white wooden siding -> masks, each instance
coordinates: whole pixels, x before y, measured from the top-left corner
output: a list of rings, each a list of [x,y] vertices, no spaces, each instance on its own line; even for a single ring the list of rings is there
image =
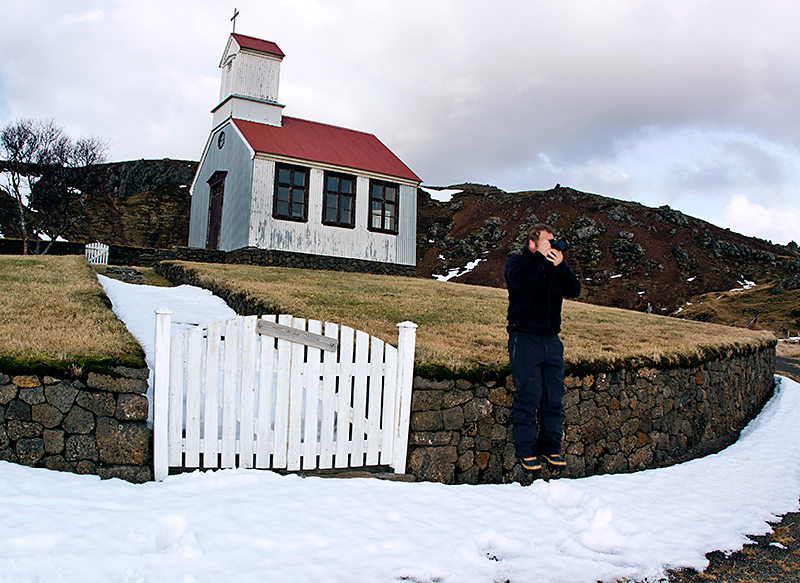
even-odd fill
[[[253,179],[251,213],[249,225],[248,246],[255,247],[263,247],[261,243],[264,239],[263,229],[271,221],[272,207],[272,200],[274,180],[275,162],[258,158],[254,158],[253,163]]]
[[[249,230],[249,245],[263,248],[410,265],[415,265],[416,207],[416,187],[405,185],[400,186],[400,202],[399,231],[397,235],[368,231],[369,177],[357,174],[355,229],[322,225],[324,173],[322,168],[311,168],[309,183],[309,205],[307,222],[281,220],[272,218],[272,202],[275,161],[257,157],[254,163],[253,200]],[[339,170],[353,175],[353,171]]]
[[[229,118],[242,119],[277,126],[282,125],[282,107],[279,105],[237,97],[230,97],[213,110],[213,125],[216,126],[222,123]]]
[[[222,65],[222,75],[219,98],[220,103],[228,96],[231,94],[231,89],[232,77],[231,73],[233,65],[232,61],[228,61],[226,64]]]
[[[230,73],[233,77],[231,83],[231,94],[246,96],[268,101],[277,102],[279,91],[280,61],[275,58],[240,51],[234,58],[232,69]]]

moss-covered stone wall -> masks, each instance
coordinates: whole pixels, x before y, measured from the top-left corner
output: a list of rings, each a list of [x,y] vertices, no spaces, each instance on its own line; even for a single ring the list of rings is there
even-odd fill
[[[62,379],[49,376],[0,374],[0,459],[29,466],[86,474],[95,474],[105,478],[115,477],[138,483],[152,480],[151,431],[147,426],[148,402],[146,397],[148,370],[114,366],[107,374],[89,373],[85,379]]]
[[[670,465],[721,450],[735,440],[744,426],[755,417],[773,393],[775,357],[774,347],[765,347],[751,353],[719,358],[694,367],[666,369],[643,368],[566,377],[564,441],[561,448],[568,466],[557,475],[581,477],[599,474],[630,472]],[[419,479],[451,483],[482,483],[531,482],[532,476],[521,467],[514,452],[511,416],[514,388],[510,377],[504,382],[473,383],[467,380],[431,380],[417,377],[414,382],[407,471]]]

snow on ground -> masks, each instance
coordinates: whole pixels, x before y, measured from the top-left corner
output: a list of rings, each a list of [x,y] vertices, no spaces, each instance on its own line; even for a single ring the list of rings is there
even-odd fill
[[[210,323],[234,317],[237,315],[224,301],[207,290],[192,286],[163,287],[129,284],[101,275],[97,276],[111,302],[115,313],[142,346],[146,354],[146,361],[151,371],[147,396],[150,402],[149,421],[152,421],[152,377],[154,349],[155,319],[155,310],[166,308],[174,312],[172,316],[171,337],[197,325],[206,326]]]
[[[668,567],[706,567],[705,554],[713,550],[739,550],[747,540],[745,535],[769,533],[767,521],[799,507],[800,483],[800,385],[782,377],[774,397],[736,443],[720,453],[677,466],[632,474],[533,482],[532,486],[508,485],[455,486],[360,479],[301,478],[254,470],[230,470],[172,476],[163,482],[138,485],[0,463],[0,582],[182,582],[257,581],[490,583],[496,581],[571,583],[656,578]],[[148,287],[103,282],[115,294],[114,309],[128,304],[128,326],[137,329],[137,317],[144,321],[153,301],[176,311],[199,306],[207,292],[182,286],[163,305],[149,297]]]
[[[728,290],[732,292],[737,291],[745,291],[755,287],[756,283],[752,281],[747,280],[744,276],[740,276],[740,279],[736,281],[741,287],[734,288],[730,290]]]
[[[97,276],[111,302],[115,313],[126,325],[130,331],[143,347],[147,355],[148,363],[152,368],[152,361],[155,325],[155,310],[166,308],[173,311],[171,335],[175,335],[197,325],[206,325],[213,322],[233,317],[237,315],[224,301],[207,290],[192,286],[162,287],[130,284],[101,275]]]
[[[452,279],[466,274],[472,271],[481,261],[485,261],[485,258],[479,258],[466,264],[463,268],[456,268],[450,269],[446,275],[433,275],[434,278],[442,282],[446,282]]]

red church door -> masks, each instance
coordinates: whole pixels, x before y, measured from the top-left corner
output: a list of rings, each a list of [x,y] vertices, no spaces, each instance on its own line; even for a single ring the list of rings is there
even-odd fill
[[[209,205],[207,235],[206,246],[207,249],[219,249],[220,233],[221,229],[224,189],[226,173],[222,172],[216,172],[209,181],[210,192],[209,197]]]

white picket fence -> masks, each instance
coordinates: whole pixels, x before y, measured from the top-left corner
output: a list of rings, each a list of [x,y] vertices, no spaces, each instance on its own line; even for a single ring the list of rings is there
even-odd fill
[[[109,246],[98,242],[85,245],[85,254],[89,263],[95,265],[106,265],[108,262]]]
[[[154,368],[154,474],[157,481],[167,477],[169,467],[198,468],[232,468],[319,469],[388,465],[398,473],[405,473],[416,331],[416,323],[400,322],[397,349],[364,332],[326,322],[308,321],[288,315],[239,317],[189,330],[170,339],[171,311],[159,309],[156,313]]]

